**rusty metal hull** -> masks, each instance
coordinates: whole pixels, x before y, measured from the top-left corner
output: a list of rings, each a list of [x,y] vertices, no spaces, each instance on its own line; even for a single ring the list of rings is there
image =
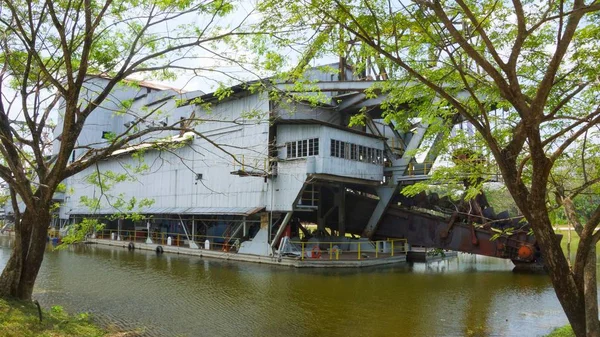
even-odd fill
[[[450,250],[487,256],[510,259],[516,262],[530,263],[539,260],[539,251],[535,243],[535,238],[522,231],[507,237],[503,236],[492,241],[492,236],[497,233],[490,228],[486,228],[477,224],[467,223],[462,219],[454,219],[450,216],[438,216],[399,206],[389,206],[382,220],[374,235],[374,239],[403,238],[411,245]],[[350,194],[346,196],[348,203],[354,205],[346,210],[346,217],[353,220],[351,226],[347,226],[350,233],[360,234],[366,224],[365,220],[375,207],[378,200]]]

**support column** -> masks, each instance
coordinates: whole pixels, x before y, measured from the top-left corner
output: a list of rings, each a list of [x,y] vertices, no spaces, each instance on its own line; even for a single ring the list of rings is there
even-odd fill
[[[269,223],[269,213],[265,212],[262,212],[260,216],[260,229],[268,229]]]
[[[273,214],[272,213],[272,208],[270,213],[266,213],[266,212],[261,214],[261,221],[259,235],[260,231],[264,231],[266,234],[266,239],[264,243],[264,249],[265,250],[261,249],[261,255],[270,256],[273,254],[270,245],[271,228],[272,224],[272,218]],[[271,202],[271,207],[273,204],[273,202]]]
[[[117,241],[121,241],[121,237],[120,234],[122,227],[123,219],[119,218],[121,219],[118,219],[118,224],[117,237]]]
[[[317,212],[317,226],[318,232],[321,232],[325,230],[325,219],[323,215],[323,199],[322,186],[319,186],[319,196]]]
[[[345,215],[346,211],[346,199],[345,188],[344,184],[341,184],[339,194],[339,199],[338,197],[339,202],[338,207],[338,236],[343,237],[345,237],[345,233],[346,233],[345,229],[346,221]]]
[[[192,241],[195,241],[195,231],[196,225],[195,220],[195,216],[193,216],[192,219]]]
[[[147,235],[146,244],[152,244],[153,242],[151,238],[151,230],[150,232],[151,225],[149,220],[147,220]]]

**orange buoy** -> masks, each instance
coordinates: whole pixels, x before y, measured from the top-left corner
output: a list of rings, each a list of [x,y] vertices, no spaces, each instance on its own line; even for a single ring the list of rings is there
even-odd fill
[[[532,258],[533,254],[531,247],[523,245],[518,250],[518,255],[520,259],[524,260],[528,260]]]

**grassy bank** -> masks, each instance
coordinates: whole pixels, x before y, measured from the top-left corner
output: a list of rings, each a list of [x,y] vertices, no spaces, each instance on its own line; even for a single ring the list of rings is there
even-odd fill
[[[567,325],[562,327],[554,329],[551,333],[546,336],[547,337],[575,337],[575,335],[570,325]]]
[[[570,247],[571,255],[571,259],[574,259],[575,255],[580,239],[578,235],[575,231],[576,230],[571,230],[571,242]],[[561,247],[566,256],[567,249],[568,237],[568,231],[566,230],[556,230],[555,233],[564,235],[561,241]],[[600,242],[597,247],[599,248],[597,251],[597,255],[600,259]]]
[[[578,234],[573,230],[571,230],[571,251],[573,252],[576,250],[580,240]],[[561,246],[564,252],[566,253],[567,244],[568,240],[568,231],[566,230],[556,230],[558,231],[554,231],[558,234],[562,234],[563,236],[562,240],[561,241]]]
[[[69,315],[64,312],[62,308],[57,306],[53,307],[49,310],[43,310],[42,315],[43,319],[40,323],[38,310],[35,304],[28,302],[6,301],[0,299],[0,336],[11,337],[78,337],[129,337],[138,336],[139,332],[113,332],[102,329],[90,321],[88,314]]]

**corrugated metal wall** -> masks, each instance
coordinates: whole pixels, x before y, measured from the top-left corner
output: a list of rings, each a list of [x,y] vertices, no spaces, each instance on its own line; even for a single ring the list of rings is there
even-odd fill
[[[268,103],[257,94],[219,103],[208,113],[197,109],[196,117],[205,117],[207,121],[197,126],[196,130],[206,136],[208,140],[195,137],[192,144],[169,151],[147,151],[144,155],[144,161],[149,167],[149,171],[134,175],[134,180],[120,183],[107,193],[115,195],[123,194],[127,200],[133,196],[137,198],[152,198],[155,202],[153,207],[264,207],[265,203],[264,197],[267,187],[263,177],[241,177],[230,173],[241,166],[231,156],[235,156],[239,162],[244,162],[249,170],[252,163],[263,168],[267,159],[268,147],[268,124],[267,120],[239,118],[242,111],[263,111],[267,117]],[[86,182],[85,177],[96,170],[95,166],[67,180],[68,186],[75,191],[70,197],[66,208],[78,208],[81,196],[99,197],[101,189]],[[127,167],[135,166],[136,162],[126,154],[100,162],[97,168],[102,172],[109,171],[124,173]],[[103,199],[103,207],[108,207],[107,201]],[[202,179],[197,180],[197,174],[202,174]]]

